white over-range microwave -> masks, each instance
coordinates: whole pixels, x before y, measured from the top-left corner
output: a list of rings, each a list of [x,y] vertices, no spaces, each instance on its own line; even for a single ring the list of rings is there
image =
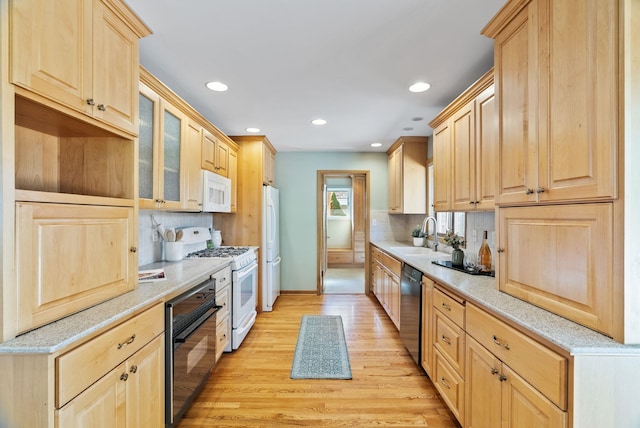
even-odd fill
[[[230,179],[206,170],[202,170],[203,186],[202,211],[205,212],[231,212],[231,181]]]

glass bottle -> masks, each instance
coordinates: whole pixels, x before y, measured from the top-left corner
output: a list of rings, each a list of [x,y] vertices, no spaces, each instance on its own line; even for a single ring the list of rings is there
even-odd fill
[[[491,271],[492,263],[491,252],[487,240],[487,231],[483,231],[483,241],[478,253],[478,269],[481,271]]]

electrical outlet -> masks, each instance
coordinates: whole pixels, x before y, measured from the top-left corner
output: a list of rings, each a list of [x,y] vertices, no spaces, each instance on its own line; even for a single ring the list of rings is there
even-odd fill
[[[153,229],[152,232],[152,241],[154,242],[158,242],[159,238],[159,232],[155,229]]]
[[[377,225],[377,219],[372,219],[371,221],[371,225],[372,227],[376,227]]]
[[[475,243],[477,242],[477,231],[478,230],[474,229],[472,231],[472,242]]]

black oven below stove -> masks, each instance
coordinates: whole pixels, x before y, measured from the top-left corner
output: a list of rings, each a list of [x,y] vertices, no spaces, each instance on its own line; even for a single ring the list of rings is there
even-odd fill
[[[215,301],[215,279],[211,278],[168,302],[165,309],[166,353],[166,363],[165,418],[167,427],[172,427],[178,422],[193,400],[203,387],[216,361],[216,313],[220,308]]]

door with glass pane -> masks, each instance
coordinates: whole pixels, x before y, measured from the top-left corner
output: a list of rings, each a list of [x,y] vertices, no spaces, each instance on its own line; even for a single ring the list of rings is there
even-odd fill
[[[181,149],[184,138],[184,133],[185,121],[181,112],[170,104],[163,101],[161,104],[162,108],[161,129],[162,140],[161,163],[162,167],[160,181],[160,192],[161,208],[176,209],[181,208],[182,187],[181,172]]]
[[[159,133],[159,122],[158,118],[159,108],[159,96],[145,85],[140,84],[139,105],[139,204],[140,208],[157,208],[158,181],[156,178],[156,167],[159,163],[159,156],[156,143]]]

